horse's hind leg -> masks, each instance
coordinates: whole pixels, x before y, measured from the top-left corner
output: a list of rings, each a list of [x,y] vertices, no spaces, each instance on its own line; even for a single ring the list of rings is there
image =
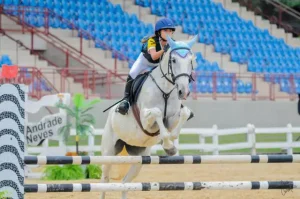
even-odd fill
[[[106,165],[102,165],[102,174],[101,181],[99,182],[104,183],[108,183],[109,181],[109,173],[112,165],[108,165],[108,164]],[[106,192],[102,192],[101,197],[101,199],[105,199]]]
[[[105,126],[104,133],[102,137],[101,148],[102,156],[115,156],[117,152],[116,151],[114,137],[114,133],[110,125],[109,118]],[[109,181],[109,175],[112,165],[110,164],[103,164],[102,167],[102,174],[100,182],[103,183],[108,183]],[[105,196],[106,192],[102,192],[101,197],[101,199],[105,199]]]
[[[122,183],[127,183],[132,181],[139,173],[143,165],[141,164],[134,164],[136,165],[132,165],[129,170],[125,177],[123,178]],[[151,151],[151,147],[147,147],[143,152],[138,155],[145,156],[149,156]],[[122,199],[126,199],[127,197],[127,191],[123,191],[125,192],[122,192]]]

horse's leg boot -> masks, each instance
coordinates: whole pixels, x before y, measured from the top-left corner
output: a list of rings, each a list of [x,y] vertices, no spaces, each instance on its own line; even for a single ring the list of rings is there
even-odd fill
[[[129,100],[130,92],[133,81],[133,80],[130,75],[129,75],[127,79],[127,82],[125,88],[124,100],[120,103],[117,109],[117,112],[121,113],[123,115],[127,114],[128,111],[130,106]]]
[[[189,118],[188,117],[187,121],[193,118],[194,117],[194,113],[190,110],[191,112]],[[184,107],[181,103],[181,108],[183,108]]]

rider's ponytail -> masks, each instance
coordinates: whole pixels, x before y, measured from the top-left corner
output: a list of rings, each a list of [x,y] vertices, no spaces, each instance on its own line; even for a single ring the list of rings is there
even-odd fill
[[[157,35],[153,35],[151,36],[144,36],[146,37],[142,38],[141,43],[145,43],[151,38],[155,37]]]

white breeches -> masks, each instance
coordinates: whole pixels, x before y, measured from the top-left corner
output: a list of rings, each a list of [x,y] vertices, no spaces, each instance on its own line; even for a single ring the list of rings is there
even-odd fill
[[[143,53],[140,53],[139,57],[137,59],[133,65],[129,73],[130,77],[134,79],[141,73],[147,71],[153,68],[154,67],[155,67],[159,64],[154,64],[149,62],[143,55]]]

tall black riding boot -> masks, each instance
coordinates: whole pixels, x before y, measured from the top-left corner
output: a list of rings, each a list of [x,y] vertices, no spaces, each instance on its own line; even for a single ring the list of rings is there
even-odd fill
[[[130,106],[129,100],[130,92],[133,81],[133,80],[130,75],[128,75],[127,82],[125,88],[124,99],[119,105],[117,109],[117,112],[121,113],[123,115],[127,114],[128,111]]]

